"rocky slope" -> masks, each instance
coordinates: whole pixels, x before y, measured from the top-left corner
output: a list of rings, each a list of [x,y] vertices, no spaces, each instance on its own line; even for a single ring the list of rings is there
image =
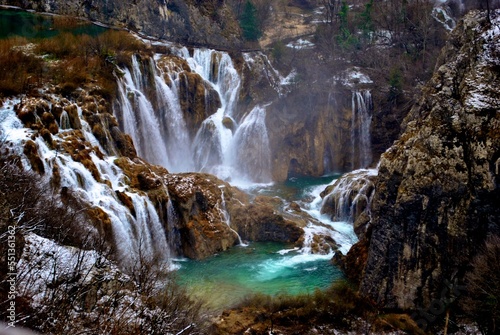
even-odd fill
[[[45,12],[82,17],[113,26],[130,29],[145,35],[172,41],[181,41],[186,44],[192,44],[231,49],[239,48],[242,44],[240,28],[230,8],[222,1],[183,1],[179,0],[167,1],[163,0],[159,1],[148,0],[104,1],[96,0],[46,1],[2,0],[0,4],[5,5],[12,5],[41,12]]]
[[[492,12],[491,24],[483,13],[474,10],[462,20],[454,31],[442,52],[433,79],[424,87],[422,96],[406,118],[405,130],[398,141],[382,155],[372,208],[371,233],[366,251],[366,240],[359,243],[364,248],[352,248],[351,261],[368,252],[367,261],[361,279],[360,292],[386,308],[413,309],[429,307],[433,299],[439,299],[449,283],[460,283],[471,259],[477,252],[489,234],[499,234],[500,211],[498,205],[500,201],[500,113],[499,109],[500,65],[500,11]]]

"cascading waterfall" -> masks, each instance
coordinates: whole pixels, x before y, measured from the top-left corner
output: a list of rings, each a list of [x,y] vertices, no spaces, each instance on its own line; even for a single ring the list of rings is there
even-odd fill
[[[231,157],[233,161],[229,164],[240,174],[244,176],[252,176],[254,181],[263,183],[271,181],[271,177],[270,173],[271,167],[271,153],[269,147],[269,140],[265,123],[266,111],[264,107],[256,106],[244,119],[234,135],[233,148],[230,149],[232,153]]]
[[[226,207],[226,203],[225,199],[224,190],[225,186],[223,185],[218,186],[221,190],[221,204],[219,208],[219,211],[221,216],[221,220],[226,223],[230,230],[234,232],[238,239],[239,245],[242,246],[247,246],[247,244],[243,243],[243,242],[238,232],[231,227],[231,219]]]
[[[209,172],[232,182],[245,181],[264,183],[271,181],[269,144],[265,122],[265,107],[256,107],[238,124],[235,113],[241,80],[239,75],[227,53],[206,49],[195,49],[191,56],[186,48],[171,48],[172,53],[185,59],[192,71],[200,75],[206,85],[216,91],[220,98],[221,106],[218,110],[203,121],[193,139],[189,135],[179,97],[179,80],[188,80],[180,73],[186,69],[169,68],[169,73],[163,73],[156,65],[155,60],[151,59],[146,67],[141,65],[136,56],[133,56],[131,69],[123,69],[123,76],[119,80],[119,92],[118,103],[115,107],[115,112],[123,131],[131,135],[140,156],[151,162],[165,167],[172,172],[185,172],[192,171]],[[154,87],[148,87],[147,72],[151,71],[150,75],[154,77]],[[206,101],[209,96],[206,90]]]
[[[37,147],[38,155],[43,163],[46,177],[51,179],[55,167],[57,166],[61,186],[72,190],[76,196],[107,214],[110,220],[117,255],[121,264],[126,268],[132,267],[140,260],[157,261],[160,266],[171,266],[170,251],[163,226],[153,204],[147,196],[127,191],[124,180],[125,176],[120,168],[114,164],[115,157],[109,156],[100,159],[93,151],[89,155],[96,168],[102,182],[97,181],[90,171],[81,163],[74,160],[70,155],[50,149],[42,137],[38,136],[34,141]],[[8,107],[0,109],[0,131],[5,141],[15,143],[17,147],[22,148],[23,143],[29,139],[32,134],[31,130],[25,128],[16,117],[14,110]],[[81,118],[83,134],[90,145],[94,147],[99,143],[92,133],[88,124]],[[132,200],[133,210],[124,205],[118,198],[116,192],[122,192]],[[24,157],[22,161],[25,168],[29,168],[29,161]],[[74,130],[65,130],[61,128],[60,133],[70,132]],[[60,137],[54,136],[54,141],[61,141]],[[64,116],[61,121],[69,126]]]
[[[145,158],[151,163],[169,167],[170,163],[168,159],[167,148],[165,142],[165,135],[162,130],[152,104],[141,90],[143,84],[142,73],[138,65],[134,65],[131,73],[128,69],[123,70],[124,75],[118,90],[120,104],[120,108],[114,110],[120,120],[123,131],[131,136],[133,140],[139,155]]]
[[[362,91],[356,90],[352,92],[352,108],[351,131],[351,159],[353,168],[365,168],[372,162],[371,144],[370,129],[372,117],[372,98],[369,90],[364,90]]]
[[[353,223],[358,215],[364,210],[369,210],[369,204],[373,195],[374,185],[371,177],[378,175],[378,169],[360,169],[347,174],[335,182],[332,191],[323,199],[321,213],[329,213],[333,221],[343,221]]]
[[[191,171],[194,167],[194,163],[190,155],[183,155],[179,153],[190,153],[190,140],[185,120],[184,119],[178,96],[178,87],[176,78],[168,74],[162,74],[169,77],[172,88],[166,84],[162,76],[155,72],[155,78],[160,116],[161,128],[163,130],[167,147],[167,157],[169,157],[169,163],[168,168],[173,172]]]

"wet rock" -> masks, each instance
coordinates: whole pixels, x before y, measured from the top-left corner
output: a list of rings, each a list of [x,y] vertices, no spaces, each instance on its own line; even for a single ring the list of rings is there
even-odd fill
[[[64,109],[68,114],[70,124],[72,129],[82,129],[82,128],[80,120],[78,113],[78,109],[76,105],[74,104],[73,104],[68,106],[64,107]]]

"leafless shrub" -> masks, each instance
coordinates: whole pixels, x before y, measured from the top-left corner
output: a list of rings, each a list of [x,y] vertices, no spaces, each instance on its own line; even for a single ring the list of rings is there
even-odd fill
[[[484,246],[480,252],[472,262],[472,270],[465,276],[467,290],[467,294],[462,304],[465,311],[477,322],[478,326],[483,334],[498,334],[500,327],[500,236],[496,235],[489,237]]]

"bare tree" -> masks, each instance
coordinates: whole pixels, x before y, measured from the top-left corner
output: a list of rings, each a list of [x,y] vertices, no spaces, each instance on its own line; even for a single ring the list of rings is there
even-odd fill
[[[339,0],[321,0],[321,4],[322,4],[324,8],[324,12],[325,22],[331,25],[335,24],[337,22],[338,18],[338,14],[341,7],[341,1]]]

